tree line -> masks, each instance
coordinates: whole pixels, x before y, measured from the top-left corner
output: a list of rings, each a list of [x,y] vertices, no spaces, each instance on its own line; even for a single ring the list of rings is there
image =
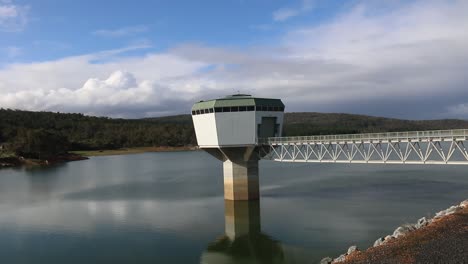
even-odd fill
[[[47,112],[38,112],[4,109],[0,109],[0,144],[3,148],[25,157],[42,158],[62,153],[71,150],[92,150],[150,146],[187,146],[196,144],[193,126],[188,122],[180,122],[176,120],[138,119],[113,119],[105,117],[96,117],[79,114],[71,114]]]
[[[106,117],[96,117],[77,114],[46,112],[39,112],[5,109],[0,109],[0,147],[21,156],[42,159],[72,150],[90,150],[113,149],[133,147],[162,146],[186,146],[197,145],[191,115],[181,115],[155,118],[133,119],[114,119]],[[283,136],[292,136],[315,135],[365,133],[445,129],[468,128],[468,122],[464,120],[447,119],[441,120],[419,120],[415,121],[359,115],[345,114],[309,113],[285,113]]]

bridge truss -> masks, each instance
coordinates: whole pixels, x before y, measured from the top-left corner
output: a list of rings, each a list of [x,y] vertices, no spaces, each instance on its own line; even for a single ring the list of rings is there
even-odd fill
[[[263,146],[260,153],[263,159],[267,159],[284,162],[305,162],[328,163],[352,163],[429,164],[468,165],[468,156],[467,147],[468,130],[462,129],[458,130],[448,130],[378,133],[297,137],[278,137],[263,139],[259,143]]]

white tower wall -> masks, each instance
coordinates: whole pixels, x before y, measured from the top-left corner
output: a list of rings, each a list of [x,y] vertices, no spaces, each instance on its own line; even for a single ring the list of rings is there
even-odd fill
[[[249,112],[236,112],[216,113],[216,125],[218,138],[218,142],[219,146],[227,147],[230,146],[237,146],[256,145],[256,132],[255,115],[255,111],[251,111]]]
[[[198,115],[192,116],[198,145],[202,148],[205,147],[218,147],[218,135],[216,127],[216,121],[214,112],[208,114]]]
[[[275,117],[279,128],[276,136],[280,136],[282,131],[283,119],[283,112],[253,111],[248,111],[244,112],[236,112],[212,113],[193,116],[193,120],[198,144],[201,148],[205,148],[237,146],[248,146],[257,145],[258,125],[262,123],[262,117]]]

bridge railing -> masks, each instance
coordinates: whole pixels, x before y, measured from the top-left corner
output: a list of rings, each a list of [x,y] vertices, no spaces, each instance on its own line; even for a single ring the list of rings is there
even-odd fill
[[[413,140],[439,138],[468,137],[468,129],[458,129],[454,130],[444,130],[422,131],[395,132],[379,133],[350,134],[332,135],[306,136],[284,137],[277,137],[263,138],[259,139],[259,144],[281,144],[288,143],[311,142],[318,142],[357,141],[367,141],[390,140]]]

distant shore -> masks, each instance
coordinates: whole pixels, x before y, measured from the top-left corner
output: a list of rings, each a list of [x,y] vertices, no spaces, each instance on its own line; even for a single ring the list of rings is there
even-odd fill
[[[89,158],[78,154],[72,153],[68,153],[59,155],[46,159],[35,159],[25,158],[20,156],[16,156],[4,157],[0,158],[0,168],[4,168],[19,167],[23,166],[27,167],[42,166],[47,166],[67,162],[72,161],[85,160]]]
[[[23,166],[28,167],[41,166],[45,166],[72,161],[85,160],[89,157],[98,156],[123,155],[143,153],[150,152],[166,152],[189,151],[197,150],[198,148],[194,146],[187,146],[175,147],[162,146],[158,147],[144,147],[128,148],[109,150],[101,150],[79,151],[69,151],[68,153],[59,155],[51,158],[45,159],[37,159],[25,158],[11,154],[6,156],[0,156],[0,168],[22,167]]]
[[[98,156],[121,155],[136,154],[140,153],[153,152],[169,152],[186,151],[190,151],[197,150],[197,147],[191,146],[172,147],[164,146],[158,147],[144,147],[128,148],[109,150],[101,150],[79,151],[71,151],[71,153],[77,154],[86,157]]]

